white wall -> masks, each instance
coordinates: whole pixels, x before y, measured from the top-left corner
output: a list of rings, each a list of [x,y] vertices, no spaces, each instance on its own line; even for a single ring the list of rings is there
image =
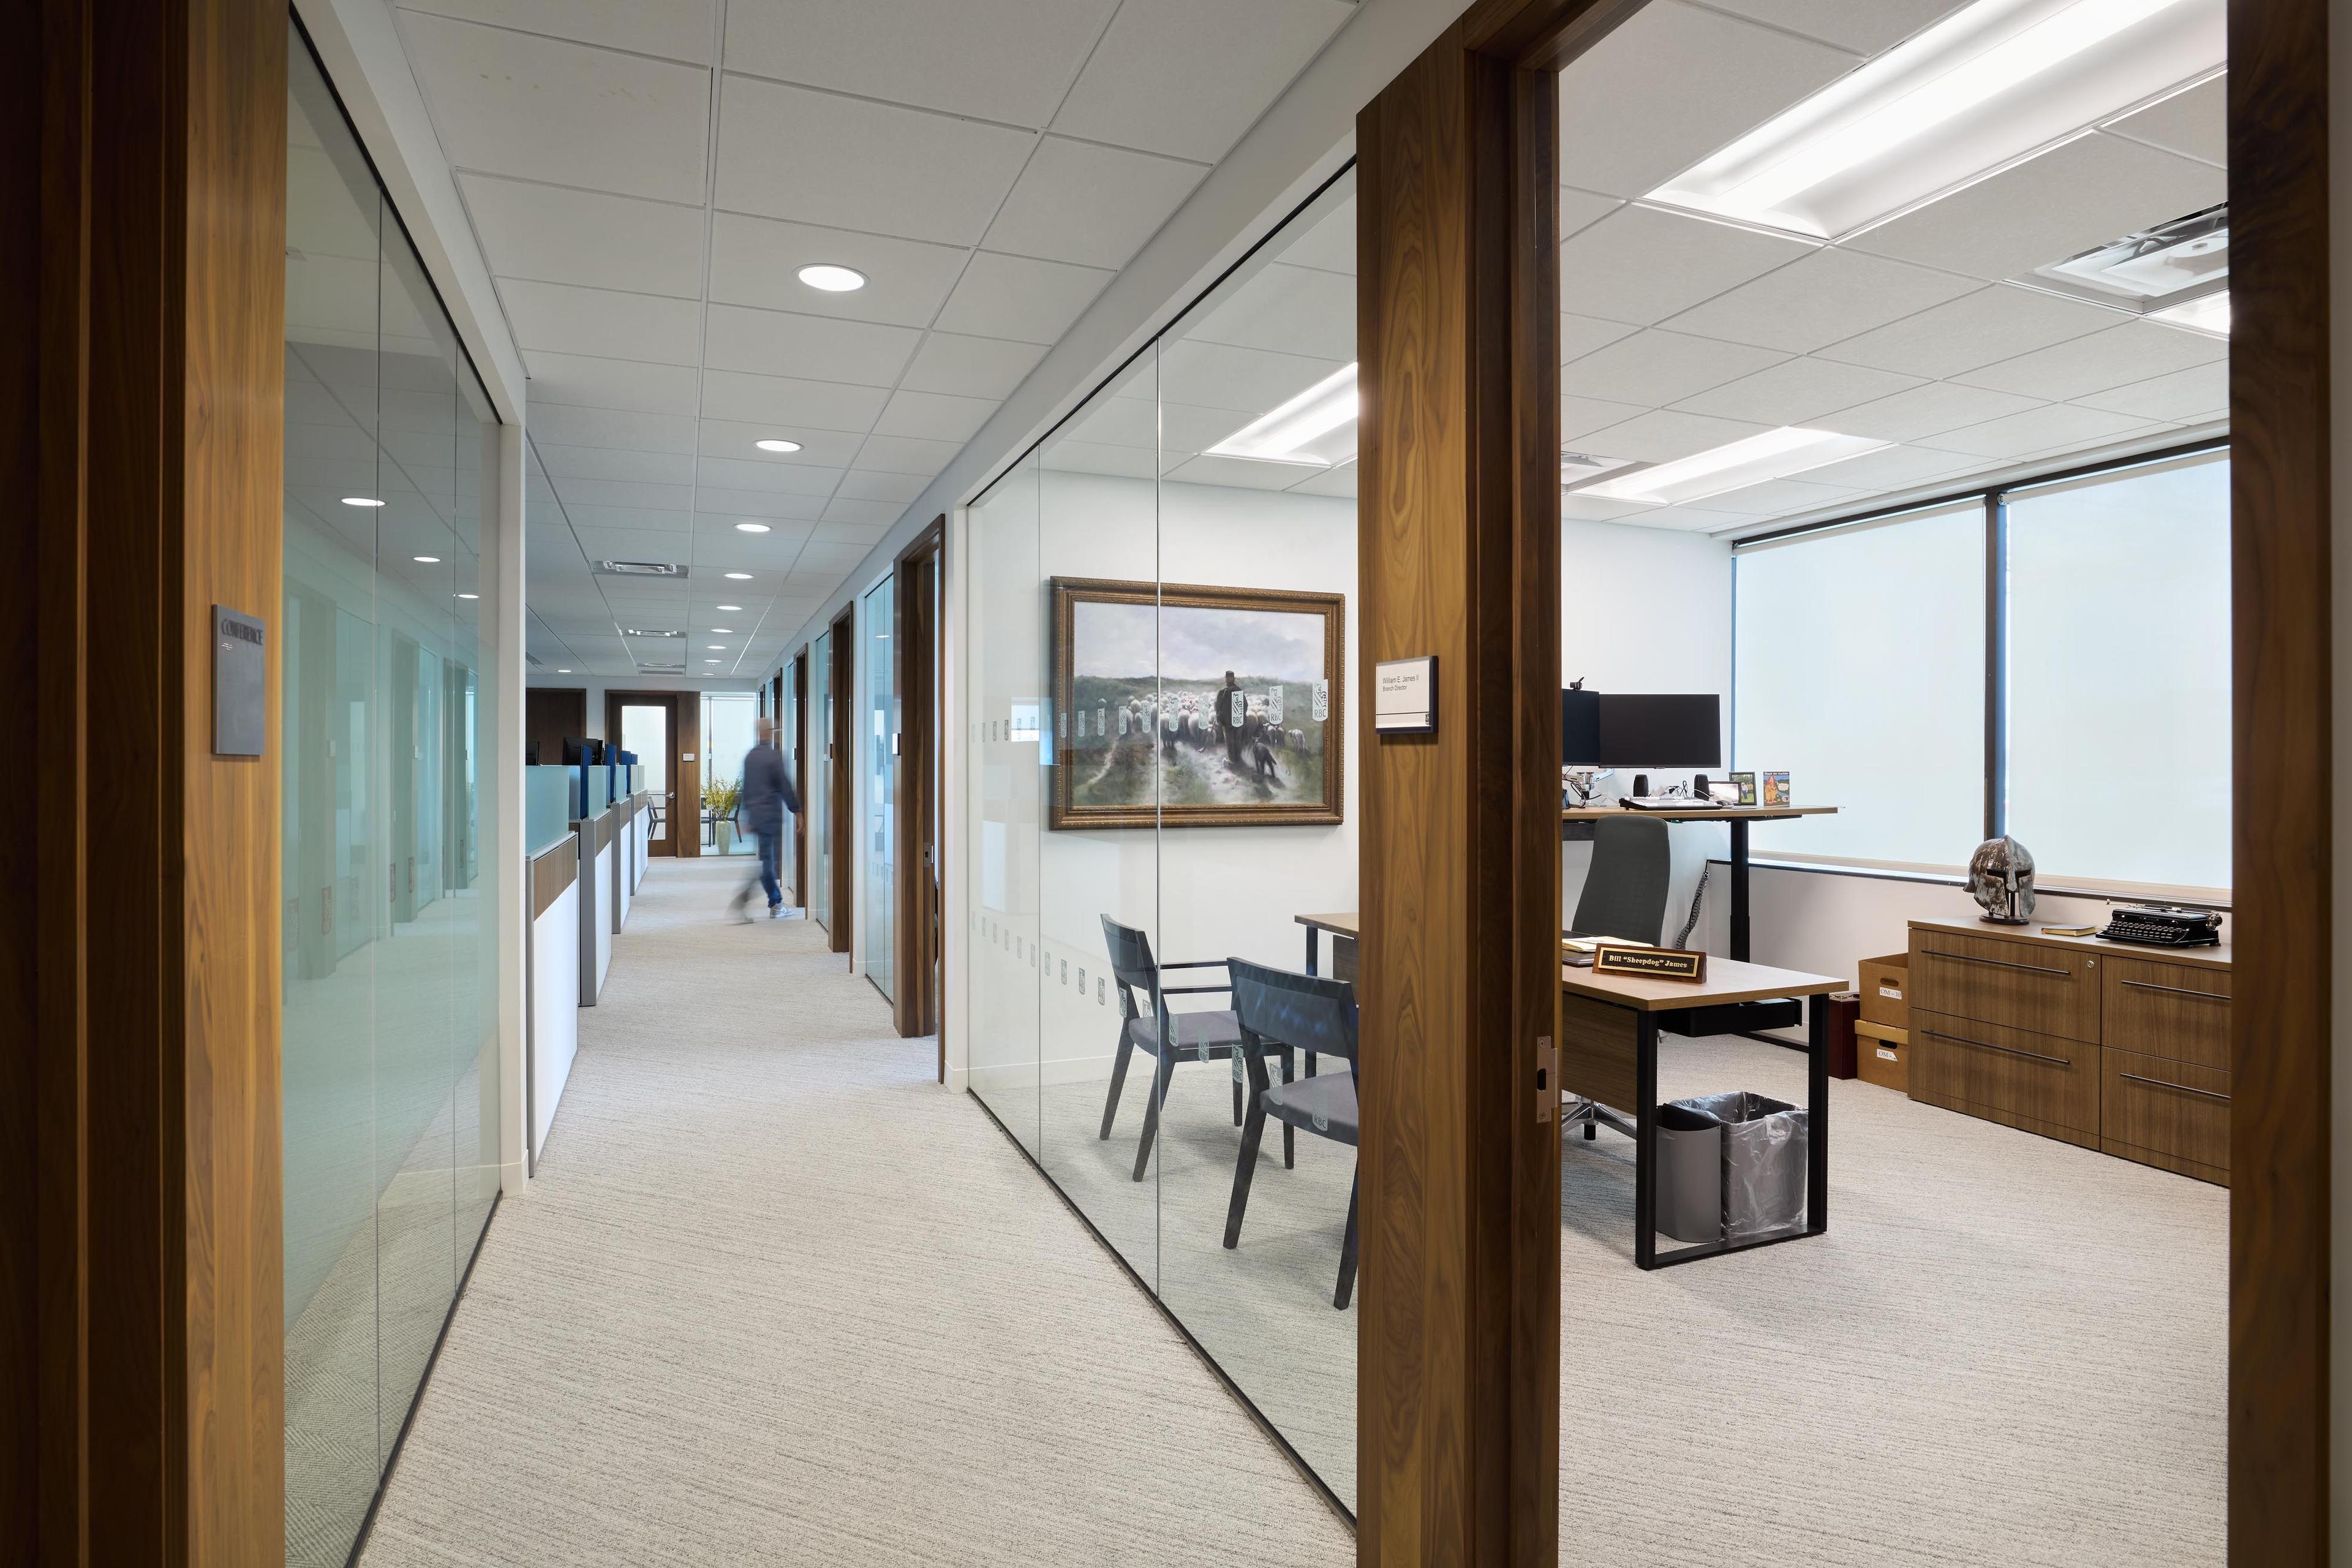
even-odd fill
[[[1718,692],[1728,731],[1732,668],[1730,548],[1726,542],[1679,531],[1571,521],[1562,525],[1561,682],[1584,679],[1588,689],[1624,693]],[[1662,940],[1671,942],[1685,919],[1707,858],[1728,852],[1725,829],[1709,824],[1672,825],[1674,868]],[[1580,895],[1591,857],[1590,839],[1562,844],[1562,921],[1566,925]],[[1632,793],[1633,776],[1622,772],[1601,786],[1605,798]],[[1653,790],[1690,778],[1689,773],[1652,771]],[[1710,889],[1709,902],[1721,901],[1722,889]]]
[[[1036,743],[987,740],[975,744],[979,795],[968,815],[972,910],[1005,935],[992,942],[984,928],[971,946],[971,1067],[980,1088],[991,1068],[1034,1071],[1042,1051],[1047,1076],[1097,1076],[1116,1042],[1119,1005],[1108,973],[1102,915],[1148,931],[1162,962],[1245,956],[1293,968],[1303,963],[1304,935],[1295,915],[1356,907],[1357,775],[1364,712],[1355,676],[1356,510],[1354,500],[1052,471],[1038,484],[1017,476],[972,512],[967,544],[977,649],[971,650],[969,724],[1007,721],[1016,705],[1038,702],[1045,683],[1044,635],[1048,578],[1069,576],[1328,592],[1348,601],[1340,679],[1349,723],[1340,826],[1044,832]]]

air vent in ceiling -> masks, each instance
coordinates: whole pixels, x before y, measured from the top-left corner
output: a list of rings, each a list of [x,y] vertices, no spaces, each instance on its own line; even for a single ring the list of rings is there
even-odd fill
[[[672,629],[645,629],[632,627],[624,629],[627,636],[655,638],[677,638],[682,637],[682,631]]]
[[[604,560],[597,563],[596,570],[599,574],[684,578],[688,575],[688,569],[683,563],[644,561]]]
[[[639,663],[636,668],[640,673],[650,674],[683,674],[685,670],[684,663],[667,664]]]

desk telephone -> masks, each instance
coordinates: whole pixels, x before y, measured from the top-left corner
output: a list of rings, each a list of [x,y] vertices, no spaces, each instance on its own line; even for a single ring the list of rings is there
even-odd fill
[[[2095,934],[2104,940],[2141,945],[2184,948],[2219,944],[2221,918],[2218,913],[2174,906],[2120,907],[2112,911],[2109,924]]]

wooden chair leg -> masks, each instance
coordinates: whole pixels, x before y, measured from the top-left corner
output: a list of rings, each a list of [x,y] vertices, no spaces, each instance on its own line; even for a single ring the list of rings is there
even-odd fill
[[[1295,1169],[1295,1149],[1296,1129],[1294,1124],[1286,1121],[1283,1124],[1283,1163],[1286,1169]],[[1294,1082],[1294,1069],[1295,1051],[1286,1046],[1283,1050],[1281,1068],[1283,1082],[1287,1086]]]
[[[1258,1173],[1258,1140],[1265,1137],[1265,1066],[1254,1055],[1249,1059],[1249,1119],[1242,1122],[1242,1155],[1233,1163],[1233,1201],[1225,1205],[1225,1247],[1242,1245],[1242,1217],[1249,1209],[1249,1180]]]
[[[1141,1182],[1148,1168],[1151,1151],[1160,1118],[1160,1110],[1169,1090],[1174,1062],[1174,1051],[1164,1049],[1158,1058],[1132,1177],[1133,1182]]]
[[[1123,1024],[1111,1075],[1098,1136],[1102,1140],[1108,1140],[1110,1135],[1133,1049],[1132,1039]]]
[[[1351,1184],[1350,1204],[1344,1236],[1337,1285],[1333,1303],[1336,1310],[1345,1310],[1349,1304],[1355,1281],[1358,1254],[1358,1208],[1360,1175]]]

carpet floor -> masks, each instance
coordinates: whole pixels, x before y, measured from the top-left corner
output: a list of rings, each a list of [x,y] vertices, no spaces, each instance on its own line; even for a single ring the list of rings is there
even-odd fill
[[[1350,1564],[1353,1538],[973,1102],[936,1088],[933,1043],[892,1036],[887,1005],[806,921],[728,924],[722,907],[740,866],[656,860],[620,941],[601,1005],[582,1015],[580,1052],[532,1190],[498,1211],[390,1481],[363,1561],[371,1568],[577,1565],[1206,1564]]]
[[[1633,1267],[1633,1144],[1611,1131],[1562,1153],[1562,1562],[1887,1567],[2217,1568],[2225,1562],[2227,1192],[2207,1184],[1911,1101],[1906,1095],[1854,1080],[1832,1084],[1832,1227],[1825,1237],[1643,1275]],[[1303,1134],[1288,1171],[1271,1136],[1262,1151],[1239,1247],[1221,1247],[1237,1149],[1225,1064],[1180,1066],[1165,1112],[1166,1138],[1142,1184],[1130,1179],[1150,1071],[1131,1070],[1109,1141],[1097,1139],[1106,1083],[1076,1081],[998,1099],[1041,1163],[1338,1496],[1355,1503],[1356,1314],[1329,1305],[1355,1151]],[[1660,1060],[1665,1098],[1745,1088],[1801,1103],[1804,1062],[1795,1052],[1729,1037],[1667,1041]]]

